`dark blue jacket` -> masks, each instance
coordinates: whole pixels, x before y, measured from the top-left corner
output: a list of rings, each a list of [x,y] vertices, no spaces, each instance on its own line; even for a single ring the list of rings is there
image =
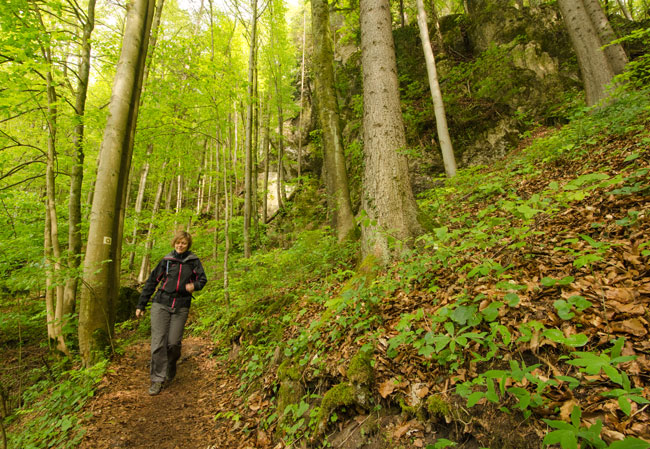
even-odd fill
[[[186,291],[185,284],[193,283],[196,291],[200,291],[208,281],[199,258],[189,251],[179,255],[176,251],[172,251],[160,261],[145,283],[137,308],[144,310],[151,296],[159,284],[161,285],[152,301],[175,308],[190,307],[192,294]]]

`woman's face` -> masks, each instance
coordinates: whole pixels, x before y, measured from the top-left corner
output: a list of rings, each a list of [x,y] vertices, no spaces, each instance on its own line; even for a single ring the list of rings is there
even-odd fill
[[[188,242],[186,239],[182,238],[177,240],[174,246],[174,250],[175,249],[177,253],[181,254],[188,250]]]

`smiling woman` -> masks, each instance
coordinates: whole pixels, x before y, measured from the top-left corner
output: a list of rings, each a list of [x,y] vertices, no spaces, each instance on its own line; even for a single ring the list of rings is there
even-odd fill
[[[174,250],[162,259],[152,272],[145,284],[135,313],[138,318],[144,315],[144,311],[149,300],[158,285],[162,284],[155,295],[151,309],[151,362],[150,369],[151,385],[149,389],[149,395],[156,395],[162,390],[163,382],[171,382],[176,374],[176,363],[180,357],[181,351],[181,339],[191,303],[193,292],[201,290],[208,281],[199,258],[191,252],[192,238],[190,234],[184,231],[178,231],[171,243]]]

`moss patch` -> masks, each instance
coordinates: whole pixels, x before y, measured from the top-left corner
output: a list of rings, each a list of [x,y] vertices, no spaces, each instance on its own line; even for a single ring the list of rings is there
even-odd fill
[[[359,351],[351,360],[347,372],[347,377],[352,384],[369,386],[374,381],[374,372],[371,364],[372,360],[371,352]]]

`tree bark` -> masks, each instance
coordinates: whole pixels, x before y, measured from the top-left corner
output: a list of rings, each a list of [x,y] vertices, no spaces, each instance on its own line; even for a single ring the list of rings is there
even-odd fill
[[[332,219],[332,226],[336,231],[339,242],[352,236],[356,227],[351,204],[338,105],[335,88],[333,44],[331,34],[329,15],[329,6],[327,0],[312,0],[313,55],[315,91],[318,98],[318,115],[322,131],[322,138],[324,161],[324,165],[328,204]]]
[[[143,166],[138,186],[138,191],[136,196],[135,211],[135,220],[132,235],[132,250],[129,257],[129,263],[128,268],[129,272],[133,270],[134,265],[136,248],[138,228],[139,219],[142,212],[144,199],[144,195],[146,188],[146,184],[150,167],[149,158],[153,152],[153,145],[151,142],[148,146],[146,155],[147,159]]]
[[[257,21],[257,0],[251,0],[252,4],[249,53],[246,120],[245,128],[245,162],[244,185],[244,224],[243,229],[244,251],[244,257],[248,259],[251,255],[251,240],[250,235],[252,208],[252,180],[253,122],[254,88],[254,79],[256,59]]]
[[[153,232],[155,219],[161,205],[165,182],[164,178],[159,181],[154,202],[145,242],[145,248],[137,280],[141,284],[145,282],[150,272],[150,257],[153,244]],[[165,160],[160,171],[164,174],[167,163]]]
[[[595,28],[600,39],[601,46],[603,46],[605,54],[613,70],[615,75],[621,74],[625,69],[628,59],[623,47],[619,44],[610,44],[617,39],[617,37],[598,0],[582,0],[591,21]]]
[[[604,52],[601,48],[602,44],[597,32],[588,15],[582,0],[558,0],[558,4],[566,25],[573,46],[577,56],[580,69],[585,88],[587,105],[591,106],[606,98],[607,94],[606,88],[614,76],[614,72]]]
[[[268,192],[269,171],[270,165],[269,161],[270,155],[270,142],[269,138],[270,130],[269,102],[267,94],[267,100],[264,105],[264,111],[262,121],[262,150],[264,153],[264,178],[263,191],[264,193],[262,211],[262,222],[266,225],[268,216],[268,198],[269,190]]]
[[[86,256],[84,263],[84,287],[81,292],[79,327],[79,340],[81,356],[85,365],[91,365],[101,358],[108,345],[112,343],[114,305],[119,285],[119,259],[121,251],[121,219],[126,192],[126,180],[130,166],[132,134],[137,118],[137,110],[144,69],[144,59],[141,55],[146,55],[154,4],[154,0],[135,0],[129,6],[121,54],[116,73],[104,136],[100,150],[100,161],[91,213]]]
[[[75,117],[76,123],[73,136],[73,143],[75,159],[71,170],[70,179],[69,202],[68,247],[68,267],[73,275],[65,282],[62,313],[65,320],[75,311],[78,285],[79,278],[76,273],[81,263],[82,240],[81,233],[81,196],[83,177],[83,166],[85,157],[84,150],[84,120],[90,69],[91,49],[90,37],[94,28],[95,0],[89,0],[85,24],[84,22],[81,49],[81,58],[78,76],[78,86],[75,101]],[[63,327],[67,324],[64,320]]]
[[[617,2],[623,14],[627,20],[632,21],[634,20],[633,16],[632,16],[630,11],[625,4],[626,3],[622,0],[617,0]]]
[[[417,0],[417,17],[423,49],[425,57],[429,83],[432,97],[439,141],[442,153],[446,176],[451,177],[455,176],[457,168],[451,140],[448,128],[445,109],[437,74],[436,64],[429,36],[426,13],[424,9],[423,0]]]
[[[387,262],[397,254],[389,243],[389,237],[404,245],[410,245],[412,239],[423,231],[418,221],[418,210],[410,184],[406,157],[398,152],[406,147],[405,134],[400,102],[394,46],[391,24],[389,0],[360,0],[361,45],[363,74],[364,110],[363,124],[364,132],[365,165],[363,181],[364,192],[361,204],[369,219],[362,227],[362,248],[364,255],[373,255],[381,262]]]

